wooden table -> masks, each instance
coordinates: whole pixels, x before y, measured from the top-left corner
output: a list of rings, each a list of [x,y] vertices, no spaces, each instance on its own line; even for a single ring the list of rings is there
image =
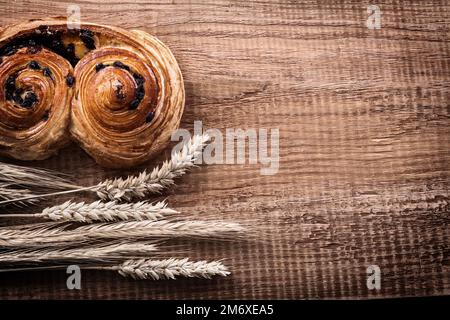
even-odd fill
[[[165,194],[171,206],[195,217],[234,220],[251,225],[264,241],[247,243],[192,243],[190,256],[195,259],[225,258],[233,273],[231,277],[211,280],[131,281],[109,272],[83,271],[81,290],[67,290],[65,271],[0,274],[0,298],[120,298],[143,299],[192,298],[278,298],[366,298],[450,295],[449,225],[450,169],[450,3],[445,1],[375,1],[381,10],[381,29],[370,29],[365,25],[369,15],[366,1],[201,1],[114,1],[100,3],[96,1],[0,0],[1,25],[50,15],[65,15],[69,3],[79,3],[82,20],[145,30],[157,36],[173,50],[184,74],[187,100],[181,127],[192,129],[194,120],[202,120],[205,128],[280,129],[280,163],[276,175],[260,175],[261,164],[203,166],[181,179],[176,187]],[[73,174],[77,182],[87,185],[123,173],[100,169],[79,147],[71,146],[56,157],[34,164]],[[366,268],[377,264],[381,271],[381,290],[368,290]],[[169,150],[153,163],[169,155]]]

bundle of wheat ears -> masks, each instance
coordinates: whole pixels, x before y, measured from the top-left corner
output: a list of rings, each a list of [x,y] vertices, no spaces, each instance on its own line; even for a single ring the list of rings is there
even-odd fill
[[[69,181],[67,177],[51,171],[0,163],[0,207],[15,206],[21,208],[34,204],[47,197],[85,192],[91,193],[100,199],[91,203],[68,201],[35,213],[1,213],[0,217],[26,217],[41,218],[43,222],[4,227],[0,227],[0,272],[64,268],[68,262],[77,262],[85,269],[117,271],[120,275],[137,279],[174,279],[178,277],[187,277],[210,278],[217,275],[226,276],[230,273],[221,261],[203,261],[193,262],[186,258],[179,259],[175,258],[157,259],[161,254],[168,255],[161,247],[165,240],[174,238],[221,239],[242,239],[246,230],[240,223],[220,221],[182,220],[179,212],[168,207],[166,201],[150,202],[142,200],[152,194],[157,194],[174,184],[176,179],[192,169],[210,138],[206,135],[195,135],[180,151],[172,153],[171,158],[150,172],[144,171],[137,175],[103,181],[93,186],[79,186]]]

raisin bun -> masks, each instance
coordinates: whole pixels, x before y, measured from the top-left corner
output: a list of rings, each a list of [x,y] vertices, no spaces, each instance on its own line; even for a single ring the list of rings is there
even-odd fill
[[[149,160],[167,146],[172,132],[178,128],[184,107],[184,89],[182,76],[178,64],[170,51],[161,41],[142,31],[135,30],[129,31],[114,27],[86,23],[82,23],[79,29],[69,29],[65,20],[36,20],[4,29],[0,34],[0,54],[2,58],[0,66],[0,118],[0,153],[19,159],[42,159],[54,153],[72,137],[78,144],[102,166],[117,168],[131,167]]]

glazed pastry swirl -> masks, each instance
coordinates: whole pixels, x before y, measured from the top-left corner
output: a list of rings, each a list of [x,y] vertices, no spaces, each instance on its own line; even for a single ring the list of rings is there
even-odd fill
[[[82,144],[83,148],[101,164],[108,167],[116,167],[116,163],[128,167],[145,161],[161,150],[169,139],[171,132],[177,124],[181,115],[179,106],[184,102],[184,92],[181,85],[182,81],[176,62],[168,51],[155,40],[151,42],[143,38],[140,42],[142,50],[132,50],[128,48],[106,47],[93,51],[80,60],[75,69],[75,76],[77,80],[76,89],[77,95],[73,101],[71,133]],[[163,55],[170,60],[165,61]],[[173,64],[177,69],[171,68]]]
[[[70,106],[73,89],[66,84],[71,81],[73,72],[72,67],[64,58],[48,50],[31,47],[19,49],[11,54],[3,57],[0,66],[0,154],[27,160],[43,159],[54,153],[61,147],[70,141],[67,132],[70,116]]]
[[[156,38],[142,31],[128,31],[118,28],[93,24],[83,24],[79,30],[68,30],[65,21],[52,19],[32,21],[26,24],[17,25],[0,32],[0,87],[5,89],[0,93],[0,154],[26,160],[47,158],[72,138],[101,165],[114,168],[131,167],[149,160],[163,149],[169,142],[171,133],[179,126],[184,107],[184,87],[181,72],[175,59],[169,49]]]

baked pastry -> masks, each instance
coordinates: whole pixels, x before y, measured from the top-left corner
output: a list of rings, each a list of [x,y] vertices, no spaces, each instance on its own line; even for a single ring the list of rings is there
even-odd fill
[[[54,97],[54,113],[62,116],[52,118],[53,113],[50,109],[48,123],[52,122],[52,129],[58,132],[44,133],[46,141],[37,143],[36,130],[31,130],[26,145],[20,135],[8,132],[26,124],[36,124],[33,115],[45,118],[44,106],[48,110],[50,106],[44,98],[32,90],[21,93],[23,100],[28,92],[34,92],[38,100],[21,113],[22,122],[16,117],[3,120],[2,114],[23,109],[15,95],[6,97],[6,80],[0,83],[0,88],[5,88],[0,96],[0,153],[21,159],[39,159],[48,156],[64,143],[68,136],[67,125],[74,140],[101,165],[116,168],[135,166],[148,160],[165,148],[173,131],[178,128],[184,107],[184,86],[180,69],[170,50],[156,38],[142,31],[127,31],[119,28],[86,23],[82,24],[80,29],[74,30],[68,28],[65,20],[52,19],[48,20],[37,20],[8,28],[0,33],[0,55],[4,57],[0,67],[0,78],[14,74],[16,69],[5,66],[21,61],[21,69],[42,55],[48,58],[54,68],[62,68],[55,79],[55,89],[42,87],[48,97]],[[48,80],[44,74],[46,63],[39,70],[44,80]],[[68,101],[59,98],[62,94],[57,90],[64,91]],[[19,150],[28,149],[26,158]],[[15,141],[8,140],[10,136],[15,137]],[[57,100],[53,92],[60,94]],[[65,86],[56,85],[58,80]],[[70,114],[69,124],[67,115],[69,110]],[[66,102],[71,100],[71,106]]]
[[[48,49],[35,46],[35,42],[29,42],[14,46],[2,46],[0,53],[0,154],[23,160],[35,160],[47,158],[71,140],[67,132],[70,118],[70,107],[73,91],[72,87],[68,83],[73,75],[73,69],[70,63],[64,58]],[[0,45],[4,44],[11,36],[21,29],[12,29],[1,34]]]

